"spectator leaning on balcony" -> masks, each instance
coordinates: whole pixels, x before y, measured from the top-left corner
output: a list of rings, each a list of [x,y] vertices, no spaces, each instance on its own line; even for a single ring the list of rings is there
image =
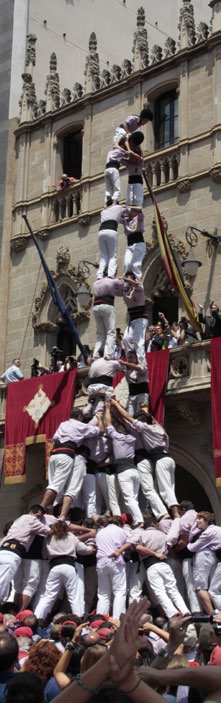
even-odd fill
[[[56,187],[57,192],[66,188],[72,184],[78,181],[79,179],[74,178],[76,177],[69,176],[66,174],[62,174],[62,175]]]
[[[210,314],[205,316],[203,312],[203,306],[199,303],[199,322],[205,324],[204,336],[203,334],[204,339],[208,339],[221,336],[221,315],[219,312],[219,308],[217,304],[213,301],[211,301],[210,306]]]
[[[11,382],[23,380],[24,378],[23,374],[20,368],[21,364],[21,362],[20,358],[14,358],[11,366],[7,368],[5,372],[1,375],[1,380],[5,383],[11,383]]]

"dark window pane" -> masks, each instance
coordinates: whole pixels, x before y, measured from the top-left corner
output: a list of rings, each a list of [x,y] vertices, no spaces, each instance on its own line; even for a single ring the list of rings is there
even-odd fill
[[[81,179],[82,159],[82,136],[81,132],[76,132],[70,134],[64,138],[63,147],[63,172],[70,176],[74,177],[77,179]]]
[[[172,91],[161,96],[156,100],[155,107],[155,132],[156,142],[155,144],[156,148],[162,148],[174,143],[178,140],[178,99],[176,91]]]

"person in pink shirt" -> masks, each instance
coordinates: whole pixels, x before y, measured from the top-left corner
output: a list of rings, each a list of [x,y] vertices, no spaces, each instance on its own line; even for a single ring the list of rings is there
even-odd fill
[[[119,618],[121,613],[126,611],[126,566],[122,555],[115,557],[115,552],[128,541],[128,535],[123,528],[123,522],[121,517],[113,517],[108,520],[97,523],[98,529],[96,537],[97,557],[98,594],[97,612],[101,614],[109,614],[111,605],[112,597],[113,599],[113,618]]]
[[[145,298],[143,285],[137,280],[133,271],[127,271],[127,274],[124,279],[127,283],[127,287],[124,287],[123,292],[123,298],[128,310],[128,323],[124,333],[124,337],[123,337],[126,356],[128,356],[129,351],[135,350],[139,364],[146,364],[145,339],[146,329],[148,325],[148,317],[145,308]]]
[[[200,532],[198,538],[188,542],[187,547],[190,552],[195,555],[193,570],[194,585],[200,602],[207,615],[212,615],[214,609],[211,600],[211,592],[213,595],[213,601],[218,595],[218,603],[221,604],[221,599],[219,595],[220,583],[219,579],[220,569],[218,572],[218,577],[214,578],[221,549],[221,527],[214,526],[214,514],[206,511],[202,511],[198,513],[196,520],[196,525]]]
[[[98,241],[100,257],[99,266],[97,273],[97,279],[103,278],[106,267],[107,269],[107,276],[114,279],[116,275],[117,265],[117,256],[118,234],[118,225],[124,221],[124,216],[127,212],[127,208],[123,207],[118,204],[114,204],[112,197],[107,196],[106,206],[101,212],[101,223],[99,228]]]

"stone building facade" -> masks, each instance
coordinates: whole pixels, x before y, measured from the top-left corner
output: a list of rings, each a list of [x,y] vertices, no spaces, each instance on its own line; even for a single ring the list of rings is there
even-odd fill
[[[179,24],[179,43],[167,39],[163,47],[156,45],[149,51],[144,10],[138,9],[131,61],[127,59],[119,66],[101,70],[96,35],[91,33],[85,65],[85,83],[60,91],[59,76],[56,55],[52,53],[46,83],[46,99],[38,101],[36,97],[34,74],[37,47],[35,35],[29,34],[20,108],[20,118],[15,130],[15,144],[9,145],[3,237],[3,250],[1,280],[2,336],[1,367],[17,354],[21,354],[24,374],[28,378],[33,357],[48,365],[52,346],[57,345],[70,352],[72,343],[60,315],[52,303],[37,253],[22,216],[25,212],[38,237],[47,262],[76,322],[82,342],[92,346],[95,339],[95,329],[91,306],[86,310],[79,307],[76,295],[85,276],[85,260],[95,264],[98,260],[97,237],[100,213],[104,200],[104,166],[114,130],[127,114],[138,114],[143,106],[150,106],[154,113],[154,123],[144,126],[145,168],[174,248],[181,261],[187,256],[190,248],[185,236],[186,230],[191,226],[217,234],[215,245],[199,235],[196,251],[202,265],[195,277],[186,277],[186,283],[196,303],[202,303],[207,309],[210,299],[221,302],[220,217],[221,148],[221,0],[211,0],[211,27],[202,22],[196,27],[193,4],[188,0],[183,0]],[[218,522],[220,509],[219,492],[215,484],[212,451],[210,389],[210,351],[208,342],[200,342],[192,346],[170,352],[170,371],[166,395],[166,426],[171,439],[171,452],[177,463],[177,497],[191,497],[198,507],[212,506]],[[178,299],[169,288],[161,263],[150,199],[145,189],[144,205],[146,253],[143,268],[143,282],[150,321],[154,320],[158,310],[162,310],[172,319],[177,319],[183,312]],[[27,455],[27,482],[16,487],[2,485],[3,523],[10,505],[10,514],[13,518],[22,508],[26,508],[31,497],[39,498],[44,486],[43,447],[29,448]],[[55,187],[63,170],[79,179],[64,192],[57,192]],[[123,273],[124,234],[119,232],[119,275]],[[118,301],[116,308],[118,326],[125,327],[125,307]],[[0,417],[3,428],[6,389],[0,386]],[[96,271],[90,263],[87,284],[91,290]],[[84,378],[76,401],[79,405],[85,402]],[[122,168],[121,177],[123,199],[126,192],[126,174]]]

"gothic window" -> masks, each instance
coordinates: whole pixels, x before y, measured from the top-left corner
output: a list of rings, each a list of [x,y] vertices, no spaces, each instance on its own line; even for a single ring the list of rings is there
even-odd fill
[[[77,179],[81,179],[82,169],[82,131],[80,130],[69,133],[69,134],[63,138],[63,172],[69,176]]]
[[[176,143],[179,137],[178,134],[178,96],[176,90],[173,90],[158,97],[155,102],[155,108],[154,112],[155,116],[155,148],[160,149]]]

